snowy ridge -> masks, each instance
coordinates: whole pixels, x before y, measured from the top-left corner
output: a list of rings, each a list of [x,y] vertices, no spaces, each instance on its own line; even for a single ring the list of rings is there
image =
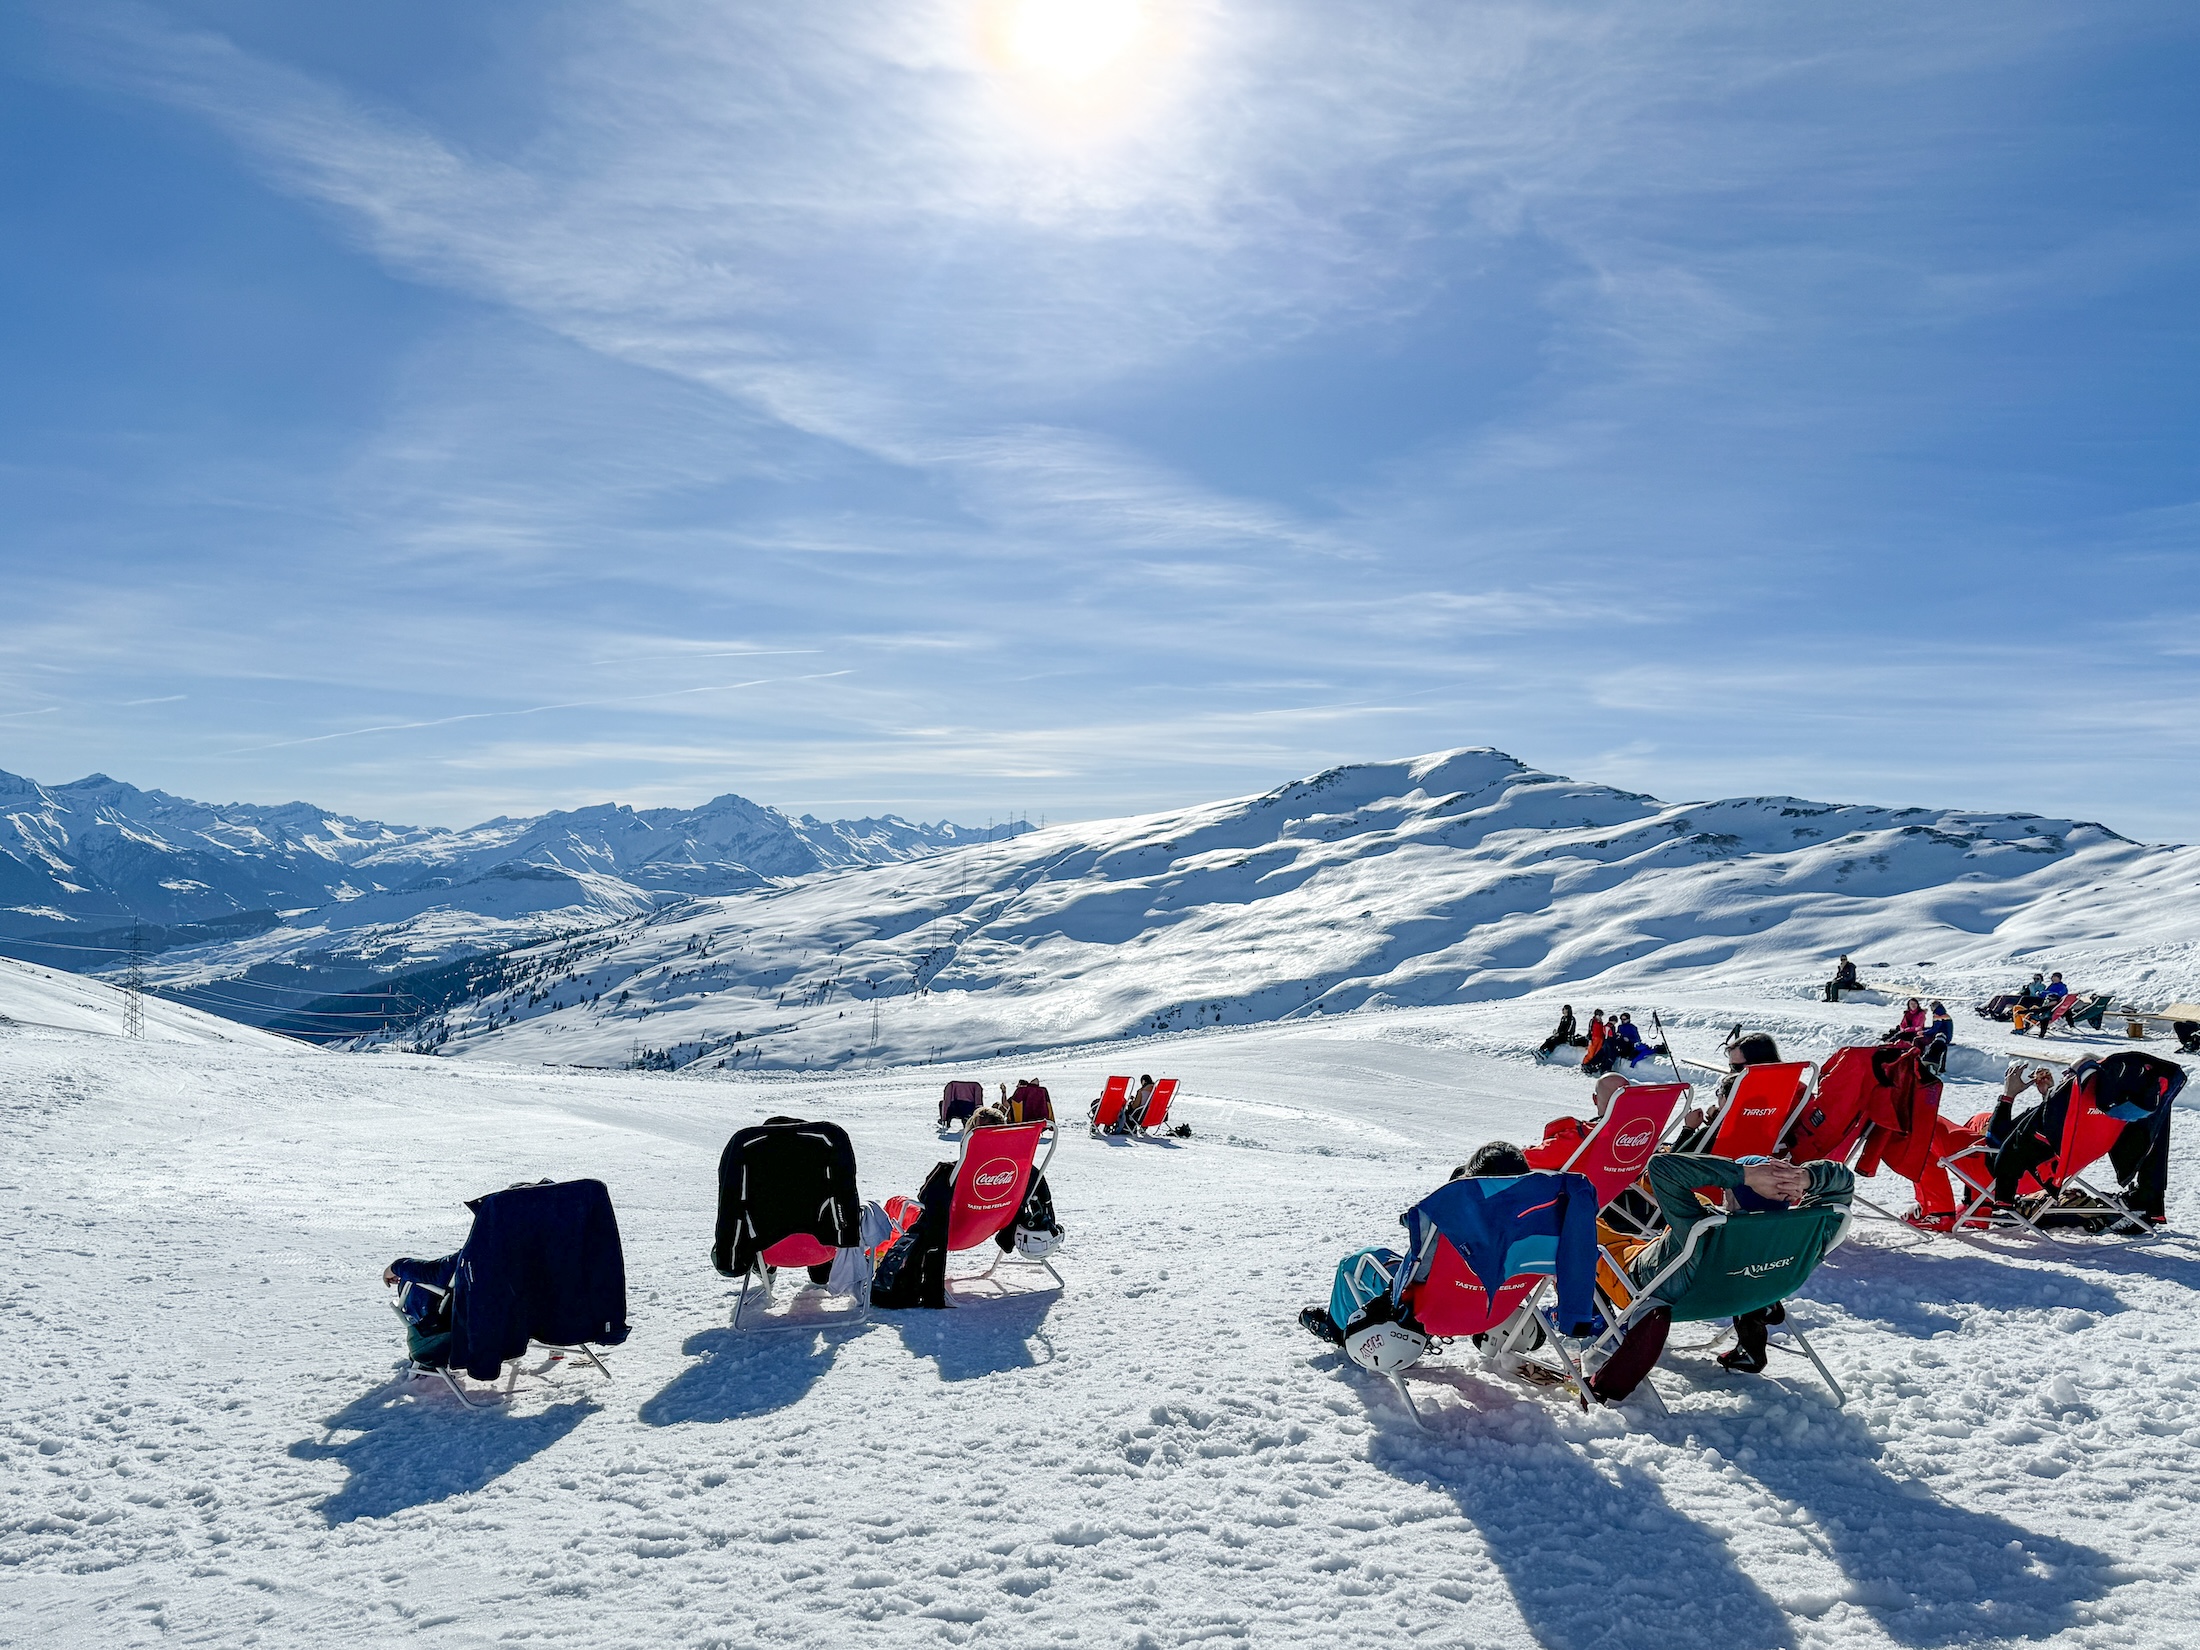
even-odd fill
[[[1252,797],[1097,825],[1059,826],[1006,843],[710,900],[515,959],[508,988],[405,1039],[487,1058],[598,1065],[705,1060],[774,1068],[952,1058],[1169,1031],[1525,995],[1565,987],[1621,991],[1681,977],[1729,982],[1754,994],[1808,992],[1845,950],[1889,983],[1960,997],[1991,992],[2023,965],[2063,967],[2075,983],[2147,1001],[2191,993],[2200,960],[2200,850],[2137,845],[2098,824],[2036,817],[1830,804],[1776,797],[1679,804],[1536,771],[1496,750],[1469,749],[1337,769]]]

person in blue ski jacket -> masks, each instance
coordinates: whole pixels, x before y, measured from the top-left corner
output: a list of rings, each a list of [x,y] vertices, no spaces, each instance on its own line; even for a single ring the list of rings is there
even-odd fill
[[[1631,1066],[1651,1057],[1654,1051],[1631,1020],[1631,1015],[1624,1011],[1619,1015],[1615,1034],[1623,1050],[1622,1056]]]
[[[1532,1172],[1518,1146],[1502,1141],[1485,1144],[1451,1176],[1446,1186],[1399,1217],[1408,1228],[1408,1254],[1419,1254],[1430,1222],[1446,1232],[1483,1285],[1494,1292],[1510,1276],[1527,1267],[1550,1268],[1558,1285],[1558,1309],[1572,1331],[1592,1314],[1596,1235],[1594,1190],[1581,1177]],[[1330,1301],[1301,1309],[1298,1322],[1321,1340],[1340,1347],[1369,1313],[1395,1312],[1415,1269],[1404,1255],[1379,1247],[1352,1251],[1338,1265]],[[1473,1189],[1452,1190],[1463,1181],[1475,1182]],[[1567,1183],[1587,1195],[1567,1196]]]
[[[1352,1252],[1339,1261],[1329,1302],[1305,1306],[1298,1315],[1299,1324],[1330,1345],[1342,1347],[1353,1322],[1376,1296],[1387,1293],[1392,1277],[1402,1257],[1387,1247],[1376,1246]],[[1466,1162],[1453,1169],[1448,1181],[1485,1176],[1517,1176],[1531,1171],[1521,1150],[1507,1141],[1492,1141],[1477,1149]]]

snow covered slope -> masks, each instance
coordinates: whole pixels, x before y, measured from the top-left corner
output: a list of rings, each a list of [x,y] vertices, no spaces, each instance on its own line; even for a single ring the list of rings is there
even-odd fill
[[[120,987],[0,956],[0,1027],[123,1037],[126,1031],[125,995]],[[148,995],[142,998],[143,1040],[155,1043],[217,1044],[283,1055],[313,1053],[311,1046]]]
[[[1820,1271],[1796,1312],[1852,1396],[1838,1411],[1800,1363],[1771,1379],[1725,1376],[1705,1356],[1670,1351],[1650,1402],[1590,1414],[1475,1370],[1463,1348],[1412,1376],[1429,1431],[1293,1324],[1347,1246],[1396,1240],[1396,1214],[1491,1134],[1519,1138],[1585,1095],[1581,1078],[1520,1059],[1549,1004],[1491,1003],[1198,1033],[1027,1063],[1072,1103],[1114,1068],[1181,1075],[1194,1138],[1178,1147],[1066,1139],[1049,1176],[1069,1235],[1065,1292],[968,1298],[952,1313],[882,1314],[860,1331],[736,1340],[726,1326],[732,1291],[708,1268],[717,1154],[730,1130],[775,1112],[838,1117],[852,1130],[865,1197],[913,1190],[939,1148],[925,1126],[943,1076],[1012,1077],[1024,1064],[812,1078],[549,1071],[407,1058],[277,1060],[237,1047],[150,1046],[0,1025],[1,1295],[12,1377],[0,1389],[0,1635],[9,1644],[883,1646],[1336,1646],[1343,1637],[1492,1650],[1870,1650],[1957,1645],[2177,1650],[2200,1639],[2200,1549],[2190,1510],[2200,1466],[2200,1257],[2189,1240],[2124,1252],[1864,1230]],[[435,1386],[393,1380],[400,1342],[376,1276],[392,1255],[445,1253],[465,1235],[464,1197],[538,1176],[604,1178],[625,1234],[633,1337],[607,1357],[616,1378],[559,1374],[484,1412],[462,1412]],[[2169,1211],[2182,1232],[2200,1226],[2200,1137],[2181,1106]],[[1710,1054],[1719,1024],[1756,1003],[1675,989],[1684,1050]],[[1821,1059],[1865,1010],[1785,1009],[1789,1053]]]
[[[1959,998],[1991,993],[2018,967],[2062,967],[2075,983],[2165,1002],[2200,987],[2200,849],[2139,846],[2096,824],[2042,818],[1823,804],[1781,797],[1680,804],[1533,771],[1502,752],[1474,749],[1337,769],[1265,794],[1167,814],[1044,830],[1015,841],[714,900],[516,960],[501,991],[404,1039],[499,1059],[610,1065],[645,1057],[792,1067],[953,1057],[1210,1025],[1293,1020],[1355,1010],[1485,1000],[1561,986],[1654,998],[1655,981],[1682,978],[1812,993],[1844,950],[1867,964],[1867,977]]]

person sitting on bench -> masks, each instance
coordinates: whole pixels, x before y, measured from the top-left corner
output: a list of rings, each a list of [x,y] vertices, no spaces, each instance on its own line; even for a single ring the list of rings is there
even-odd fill
[[[1663,1052],[1662,1046],[1654,1046],[1645,1039],[1632,1021],[1630,1012],[1622,1011],[1619,1016],[1613,1034],[1622,1047],[1621,1057],[1627,1060],[1631,1066],[1652,1057],[1653,1054]]]
[[[1576,1024],[1574,1012],[1570,1004],[1562,1005],[1562,1013],[1555,1030],[1540,1046],[1538,1052],[1540,1056],[1547,1057],[1559,1048],[1574,1046],[1576,1042]]]
[[[1828,1003],[1838,1003],[1842,992],[1862,989],[1856,965],[1844,953],[1839,959],[1833,979],[1825,986],[1824,1001]]]

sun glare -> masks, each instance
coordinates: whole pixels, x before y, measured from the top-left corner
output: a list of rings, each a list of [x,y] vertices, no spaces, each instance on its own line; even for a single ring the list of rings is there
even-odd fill
[[[1138,47],[1149,25],[1144,0],[1012,0],[1002,8],[998,28],[1003,55],[1019,71],[1074,85],[1100,77],[1129,57]]]
[[[1110,124],[1144,102],[1162,62],[1172,56],[1177,33],[1169,24],[1170,0],[978,0],[976,11],[983,56],[1008,87],[1047,124],[1088,132],[1095,121]]]

